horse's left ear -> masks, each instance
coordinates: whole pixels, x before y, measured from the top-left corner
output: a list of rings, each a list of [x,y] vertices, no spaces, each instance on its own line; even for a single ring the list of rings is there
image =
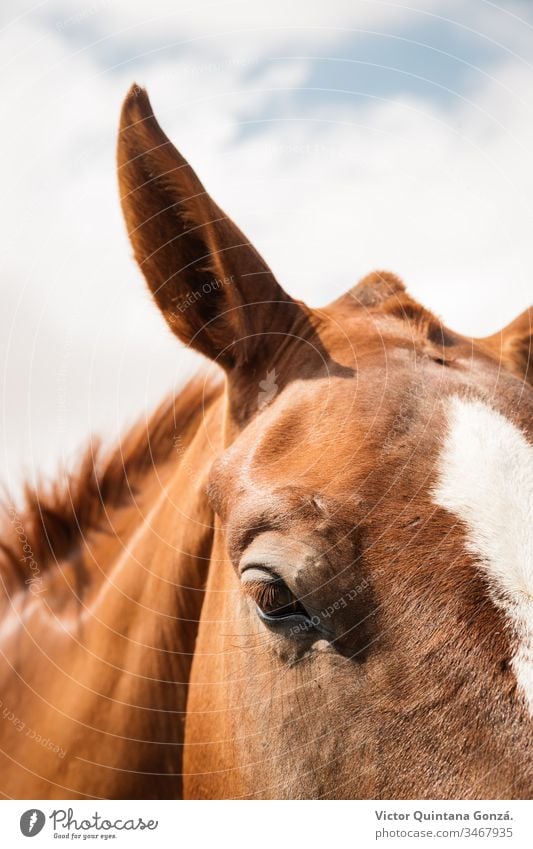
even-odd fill
[[[182,341],[229,369],[253,362],[256,354],[268,357],[268,344],[279,346],[281,336],[289,333],[296,318],[305,308],[285,293],[262,258],[242,233],[208,195],[192,168],[171,143],[156,121],[146,91],[134,86],[127,96],[122,111],[118,147],[118,172],[122,206],[129,235],[136,258],[158,305],[171,328]]]
[[[529,307],[513,321],[499,332],[479,340],[482,345],[490,350],[491,354],[496,357],[514,374],[527,382],[533,385],[533,307]]]

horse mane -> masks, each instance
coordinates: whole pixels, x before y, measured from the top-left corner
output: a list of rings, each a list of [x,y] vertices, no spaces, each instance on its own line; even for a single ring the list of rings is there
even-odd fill
[[[99,440],[92,440],[75,470],[62,476],[50,486],[31,487],[28,483],[24,488],[23,504],[20,510],[5,501],[1,506],[6,515],[0,531],[0,579],[5,590],[29,584],[34,576],[31,567],[35,563],[41,575],[77,550],[89,531],[104,529],[109,521],[108,511],[129,505],[149,473],[170,459],[172,452],[179,446],[176,462],[192,436],[204,411],[220,393],[220,382],[198,376],[190,381],[177,395],[167,398],[149,418],[140,420],[110,450],[104,451]]]

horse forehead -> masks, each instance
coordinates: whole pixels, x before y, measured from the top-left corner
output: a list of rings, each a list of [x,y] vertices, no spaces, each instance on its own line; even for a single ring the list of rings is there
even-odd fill
[[[438,461],[438,477],[433,496],[436,504],[453,514],[462,524],[466,534],[466,544],[487,584],[493,601],[505,614],[515,639],[514,671],[523,696],[533,713],[533,446],[525,431],[488,404],[478,400],[453,397],[446,402],[448,427]]]

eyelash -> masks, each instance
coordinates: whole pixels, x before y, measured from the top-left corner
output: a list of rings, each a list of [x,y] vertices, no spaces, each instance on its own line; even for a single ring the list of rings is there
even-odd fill
[[[274,580],[270,581],[248,581],[245,586],[246,593],[249,594],[258,607],[265,607],[274,603],[275,599],[276,589],[278,582]]]
[[[259,615],[266,621],[279,621],[288,620],[296,616],[308,618],[307,611],[282,580],[275,578],[271,580],[251,580],[246,583],[245,588],[246,593],[250,596],[257,606]],[[278,592],[286,596],[280,600],[276,599]]]

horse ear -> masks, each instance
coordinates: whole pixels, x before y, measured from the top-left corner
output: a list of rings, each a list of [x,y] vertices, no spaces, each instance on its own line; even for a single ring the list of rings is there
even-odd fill
[[[241,232],[213,201],[188,163],[173,146],[156,121],[146,91],[133,85],[123,105],[118,143],[118,172],[122,207],[134,253],[157,303],[174,332],[182,341],[229,368],[250,362],[260,345],[264,352],[265,334],[288,332],[297,306],[278,284],[265,262]]]
[[[508,369],[523,380],[533,385],[533,307],[529,307],[512,322],[500,331],[488,337],[478,340],[484,347],[489,349],[492,355],[497,357]]]

